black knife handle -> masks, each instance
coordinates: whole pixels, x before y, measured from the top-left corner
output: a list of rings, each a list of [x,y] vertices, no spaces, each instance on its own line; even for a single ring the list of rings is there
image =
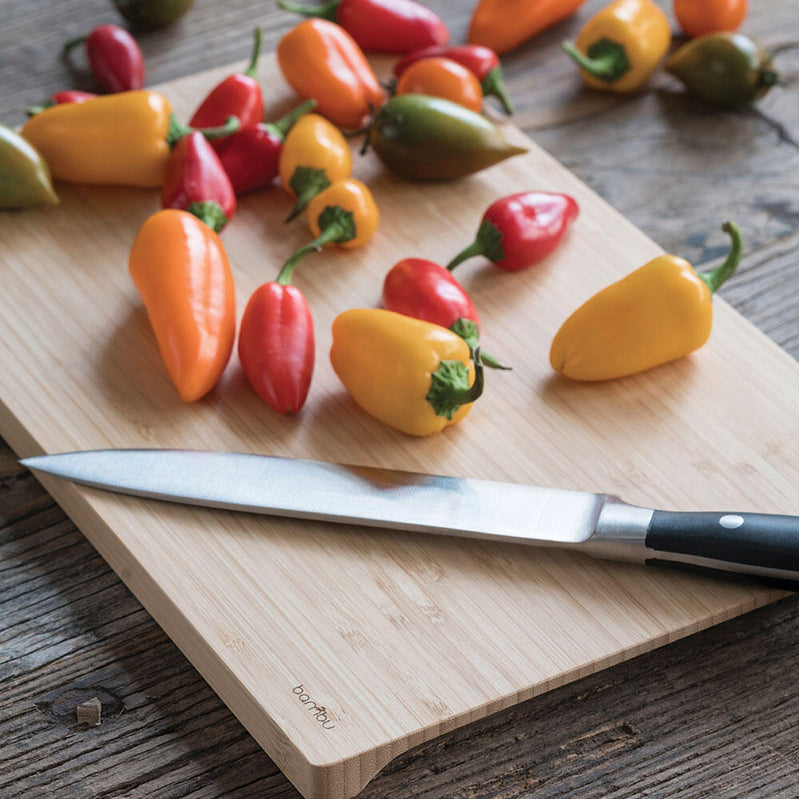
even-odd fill
[[[655,510],[652,516],[646,533],[645,544],[648,551],[646,564],[743,573],[793,583],[795,589],[798,578],[798,542],[800,538],[798,517],[771,514],[728,512],[675,512]]]

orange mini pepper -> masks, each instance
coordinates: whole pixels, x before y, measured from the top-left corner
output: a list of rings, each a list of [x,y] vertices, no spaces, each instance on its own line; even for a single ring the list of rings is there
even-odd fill
[[[297,262],[311,252],[319,251],[326,245],[333,244],[349,249],[360,247],[372,238],[377,229],[380,217],[378,207],[368,187],[363,183],[355,179],[347,178],[333,183],[313,198],[308,205],[307,214],[308,224],[314,238],[311,242],[297,249],[282,268],[290,274]]]
[[[165,209],[150,216],[141,227],[130,250],[129,267],[131,276],[146,308],[165,365],[182,401],[191,402],[204,396],[214,387],[226,366],[232,351],[236,326],[235,287],[230,265],[220,238],[210,227],[185,210]]]
[[[318,111],[338,126],[347,129],[358,129],[370,115],[371,108],[381,105],[385,98],[385,93],[360,48],[345,30],[333,22],[314,18],[299,23],[280,40],[277,50],[279,65],[287,82],[302,99],[316,99]]]
[[[353,164],[352,153],[346,140],[340,131],[326,119],[317,114],[309,113],[300,118],[286,136],[279,158],[278,170],[281,183],[286,190],[296,196],[297,200],[287,221],[292,219],[302,211],[313,197],[333,182],[350,176]]]
[[[396,84],[396,95],[415,93],[441,97],[464,106],[477,113],[481,112],[483,100],[483,91],[480,83],[474,73],[456,61],[445,57],[427,57],[414,62],[403,71]]]
[[[570,16],[582,5],[585,0],[479,0],[473,12],[468,33],[468,43],[489,47],[499,55],[509,52],[537,34]]]
[[[673,6],[675,15],[682,29],[688,36],[695,38],[712,33],[737,30],[745,18],[747,11],[747,0],[674,0]]]

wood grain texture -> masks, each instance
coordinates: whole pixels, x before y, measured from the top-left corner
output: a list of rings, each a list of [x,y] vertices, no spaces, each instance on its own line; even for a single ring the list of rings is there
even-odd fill
[[[749,758],[737,757],[745,766],[738,766],[731,777],[729,769],[716,769],[708,766],[690,772],[681,767],[677,758],[671,763],[662,756],[667,750],[659,750],[662,745],[677,742],[681,746],[680,753],[683,755],[695,748],[695,758],[702,761],[704,743],[709,735],[723,754],[731,752],[735,740],[734,732],[746,728],[748,718],[756,715],[765,725],[770,724],[785,731],[793,731],[793,703],[791,702],[794,689],[792,677],[796,668],[791,656],[795,651],[793,632],[794,632],[794,604],[790,600],[748,616],[762,621],[753,623],[755,627],[763,625],[763,618],[757,615],[777,614],[784,627],[776,623],[775,630],[779,630],[773,643],[782,657],[755,657],[751,674],[765,669],[768,661],[772,668],[766,672],[771,676],[770,688],[777,693],[774,705],[771,701],[761,711],[754,711],[749,704],[759,708],[759,699],[763,699],[757,689],[751,695],[739,718],[732,720],[722,709],[722,717],[718,717],[714,729],[719,735],[708,734],[705,737],[680,737],[681,730],[675,725],[676,738],[673,738],[658,724],[659,718],[668,718],[672,695],[664,695],[650,689],[647,693],[654,704],[654,717],[648,730],[639,715],[637,728],[629,721],[635,714],[636,704],[624,706],[623,721],[606,729],[602,724],[593,729],[600,731],[595,738],[588,739],[591,744],[604,741],[621,741],[623,744],[619,747],[600,747],[603,756],[599,765],[595,745],[581,750],[582,737],[588,732],[579,719],[573,720],[577,730],[568,725],[565,736],[558,739],[574,757],[566,759],[577,766],[571,775],[568,767],[562,770],[552,765],[557,760],[552,757],[538,759],[540,753],[547,754],[547,743],[552,742],[552,730],[543,730],[539,740],[533,743],[529,749],[518,743],[526,738],[519,731],[529,734],[532,727],[536,729],[536,722],[542,713],[553,714],[553,708],[542,702],[561,693],[563,698],[572,699],[571,707],[581,695],[570,691],[581,683],[563,688],[499,715],[500,722],[476,723],[469,731],[460,731],[444,739],[445,745],[427,745],[416,756],[414,761],[402,760],[397,769],[391,767],[367,789],[367,794],[374,788],[372,796],[448,796],[457,794],[459,797],[464,792],[470,794],[500,793],[510,796],[536,791],[536,782],[532,777],[546,765],[551,781],[560,782],[565,794],[572,793],[574,796],[585,796],[586,791],[593,796],[617,792],[615,781],[626,781],[630,794],[651,793],[659,795],[660,787],[669,786],[667,793],[694,796],[698,786],[709,786],[704,780],[715,786],[729,786],[728,790],[705,789],[706,793],[728,795],[739,780],[751,788],[740,796],[791,796],[797,792],[793,765],[796,764],[796,752],[790,736],[777,737],[783,743],[775,748],[777,756],[757,744],[746,743]],[[104,762],[100,755],[106,748],[87,746],[89,743],[83,738],[83,744],[77,743],[81,755],[78,762],[85,767],[85,772],[80,773],[82,794],[144,793],[147,796],[201,793],[207,795],[231,794],[233,788],[236,795],[277,796],[277,794],[291,794],[291,790],[273,768],[260,756],[252,741],[242,734],[241,728],[232,720],[229,726],[222,725],[222,729],[213,720],[204,728],[203,709],[210,708],[212,716],[230,719],[214,698],[208,699],[208,691],[186,665],[179,655],[173,659],[166,658],[168,675],[171,661],[177,661],[175,668],[182,675],[194,675],[192,679],[184,677],[182,681],[195,684],[189,685],[184,695],[181,689],[184,683],[174,690],[174,696],[168,690],[163,695],[152,689],[155,701],[147,701],[146,690],[136,686],[137,678],[143,686],[160,685],[160,682],[150,683],[152,667],[147,657],[148,642],[155,648],[157,637],[153,638],[152,631],[158,631],[151,626],[151,636],[140,634],[136,623],[132,623],[134,633],[128,634],[127,622],[124,622],[129,616],[135,616],[135,612],[127,610],[126,602],[118,600],[102,606],[102,613],[95,611],[100,616],[95,627],[88,615],[84,616],[83,625],[64,626],[64,614],[73,615],[72,604],[59,602],[60,594],[50,595],[54,611],[50,629],[43,628],[41,637],[30,643],[25,633],[15,630],[10,638],[22,658],[17,666],[21,671],[17,676],[22,678],[23,684],[30,684],[32,674],[40,674],[45,665],[52,665],[47,681],[57,680],[61,667],[65,668],[61,686],[80,683],[80,676],[86,673],[80,658],[70,658],[70,643],[77,643],[69,637],[72,630],[79,639],[88,635],[81,631],[96,630],[99,641],[119,642],[119,646],[111,647],[111,657],[107,649],[103,648],[105,655],[98,655],[100,666],[115,663],[114,653],[124,653],[128,644],[138,646],[138,637],[142,635],[144,648],[139,650],[141,669],[133,672],[132,681],[124,676],[117,681],[135,690],[130,691],[131,699],[118,719],[124,720],[129,708],[133,711],[142,710],[142,718],[133,723],[133,730],[124,722],[123,738],[134,734],[135,728],[137,746],[130,749],[136,754],[133,758],[121,756],[127,748],[118,742],[115,744],[108,742],[108,750],[112,757],[110,762]],[[768,329],[771,324],[776,324],[776,330],[796,330],[796,310],[792,312],[791,303],[784,303],[773,309],[775,296],[768,293],[759,307],[759,291],[748,291],[747,281],[763,280],[765,287],[775,287],[771,280],[758,278],[755,275],[763,275],[764,268],[769,267],[786,280],[794,280],[792,269],[796,270],[796,262],[791,257],[791,228],[782,229],[779,236],[774,236],[775,217],[781,216],[776,209],[789,208],[785,216],[791,225],[791,203],[796,202],[788,191],[786,180],[775,187],[776,196],[783,195],[783,205],[773,205],[772,210],[765,215],[766,225],[753,225],[747,232],[748,241],[756,242],[756,247],[750,249],[744,267],[751,267],[754,275],[747,276],[743,267],[742,274],[746,279],[740,286],[741,302],[753,300],[748,316],[757,320]],[[58,554],[57,563],[63,558],[67,560],[60,563],[66,582],[59,585],[79,605],[90,608],[94,605],[90,599],[98,591],[101,599],[109,597],[103,590],[89,582],[77,582],[76,575],[82,574],[82,566],[88,561],[86,555],[76,554],[60,539],[71,534],[79,542],[83,541],[57,511],[51,509],[63,523],[60,529],[57,523],[55,532],[50,529],[47,535],[55,540]],[[75,759],[66,759],[53,726],[48,724],[41,725],[38,738],[24,736],[24,723],[22,728],[14,728],[15,735],[12,737],[9,761],[13,759],[16,764],[19,754],[36,752],[36,748],[24,750],[36,741],[42,746],[50,742],[53,759],[47,771],[51,778],[60,774],[59,764],[75,763]],[[20,760],[22,770],[13,772],[12,785],[21,794],[36,795],[35,786],[43,783],[32,779],[35,762],[37,771],[41,760],[29,756]],[[668,169],[675,169],[668,159],[662,163],[663,179],[651,190],[643,189],[630,198],[638,213],[647,214],[647,203],[642,198],[660,197],[660,190],[681,182],[668,180]],[[729,695],[741,693],[740,685],[747,686],[747,669],[742,668],[742,677],[733,683],[729,675],[725,684],[725,668],[722,668],[723,677],[705,672],[700,684],[707,692],[707,686],[718,686],[721,679],[722,685],[728,687]],[[668,222],[679,235],[685,236],[688,230],[701,230],[707,234],[711,229],[695,210],[680,221],[680,214]],[[624,675],[629,678],[640,673],[625,671],[639,660],[603,673],[621,676],[610,684],[615,688],[615,696],[622,695],[632,699],[641,696],[643,683],[639,683],[637,692],[626,693]],[[475,752],[479,747],[469,747],[467,736],[478,734],[488,737],[489,742],[497,742],[497,749],[489,745],[488,754],[501,753],[494,769],[486,757],[475,759]],[[589,114],[605,117],[607,134],[614,132],[621,119],[616,117],[620,108],[630,110],[630,103],[616,103],[603,109],[594,108]],[[158,726],[160,697],[175,697],[172,707],[180,710],[176,721]],[[252,23],[252,8],[246,8],[248,4],[226,4],[226,9],[230,8],[231,19],[241,19],[238,39],[241,40],[241,31]],[[574,141],[570,128],[575,129],[568,121],[564,122],[564,136],[554,136],[556,147],[549,148],[557,151],[562,146],[567,157],[568,149]],[[64,692],[55,691],[41,694],[42,713],[48,709],[47,703],[51,703],[50,707],[62,708],[56,701]],[[70,777],[64,773],[54,784],[61,787],[58,792],[66,796],[75,791],[76,782],[70,784]],[[25,503],[29,501],[21,500],[13,492],[7,494],[15,510],[7,517],[13,523],[19,510],[26,508]],[[701,260],[714,258],[719,254],[709,251],[704,239],[697,239],[692,246],[704,253]],[[647,170],[637,166],[636,176],[631,178],[631,186],[639,186],[650,178]],[[630,725],[637,731],[644,725],[645,731],[643,738],[633,742],[624,736]],[[651,110],[639,107],[639,116],[632,113],[628,121],[635,120],[644,125],[650,117]],[[608,720],[607,697],[599,699],[595,707],[595,714],[604,713],[603,724]],[[455,30],[466,19],[464,8],[453,9],[453,26]],[[725,664],[742,658],[740,653],[734,654],[735,648],[730,648],[720,657]],[[792,163],[791,143],[782,141],[779,148],[786,159],[785,163]],[[106,579],[127,597],[127,605],[135,607],[135,603],[106,570]],[[690,699],[680,701],[685,717],[687,708],[696,712],[696,698],[707,694],[694,694],[695,706]],[[13,718],[25,717],[25,697],[29,698],[23,690],[20,702],[24,705],[16,707]],[[754,130],[755,140],[765,141],[762,137],[768,131],[773,136],[776,129],[764,122],[764,132]],[[722,209],[723,199],[719,199],[719,184],[707,196],[712,204],[715,202]],[[641,658],[653,658],[660,654],[672,652],[686,643],[682,642]],[[78,644],[78,653],[87,652],[91,656],[93,649],[91,639]],[[222,63],[238,56],[238,53],[231,53],[229,57],[216,60],[206,51],[207,64]],[[611,142],[611,137],[607,137],[606,152],[611,153],[614,148],[621,154],[620,143]],[[619,186],[612,169],[608,175],[608,184],[601,187],[610,191],[610,186]],[[696,132],[702,128],[691,114],[682,123],[693,126]],[[48,527],[46,522],[29,529],[23,524],[23,530],[29,530],[33,535]],[[660,215],[649,212],[654,226],[666,224]],[[510,736],[522,736],[515,745],[510,739],[505,739],[503,732],[515,732]],[[759,767],[763,768],[763,759],[766,757],[771,769],[767,777]],[[703,194],[693,187],[692,201],[700,205],[699,195]],[[782,726],[768,716],[775,708],[784,710],[773,715],[784,724]],[[25,654],[41,652],[40,660],[25,659]],[[442,755],[441,746],[454,753],[450,760]],[[595,159],[585,159],[585,169],[592,170]],[[597,775],[587,791],[586,775]],[[9,474],[18,476],[22,473],[12,463]],[[743,637],[754,636],[754,631],[745,625]],[[120,637],[110,631],[115,627],[115,622],[120,622]],[[192,745],[192,731],[198,731],[199,743]],[[547,794],[552,785],[545,781],[545,791],[537,796],[552,796]],[[618,206],[628,194],[621,192],[620,197],[613,197]],[[570,723],[570,713],[561,712],[562,721]],[[193,17],[189,17],[181,25],[197,24]],[[698,724],[702,730],[703,720],[695,720],[690,713],[690,721]],[[381,788],[389,781],[389,791],[381,794]],[[204,23],[206,32],[214,26],[208,20]],[[237,768],[244,761],[252,771]],[[715,636],[719,628],[700,636]],[[179,737],[174,729],[178,728],[188,739]],[[12,26],[15,36],[25,31]],[[723,638],[710,640],[727,643],[724,634],[719,634]],[[22,584],[15,584],[14,592],[27,582],[22,578]],[[791,351],[791,333],[785,345]],[[39,575],[49,574],[41,564]],[[51,580],[44,579],[46,587],[55,585]],[[766,244],[762,256],[759,252],[761,243]],[[16,537],[16,523],[9,526]],[[705,665],[706,661],[701,657],[695,663]],[[751,166],[750,182],[752,183],[752,174],[758,170]],[[56,31],[54,37],[58,41],[62,31]],[[199,700],[195,705],[192,698],[199,693]],[[653,751],[662,755],[653,761]],[[227,41],[228,32],[223,32],[222,40]],[[743,209],[747,198],[741,193]],[[17,606],[13,598],[9,600],[12,608]],[[436,767],[444,763],[445,771],[443,772]],[[100,638],[104,632],[110,637],[108,640]],[[420,770],[416,772],[409,764],[417,765]],[[705,130],[708,131],[711,123],[706,120]],[[39,588],[38,599],[42,599],[41,592],[46,590]],[[435,776],[425,779],[426,771]],[[722,627],[741,623],[741,619]],[[768,632],[774,629],[769,624],[765,626]],[[678,197],[680,188],[672,187]],[[102,561],[97,564],[99,570],[103,570]],[[643,765],[647,763],[652,767],[643,770]],[[686,658],[686,651],[676,658]],[[115,708],[114,701],[109,701],[110,708]],[[148,723],[153,722],[153,731],[150,731]],[[783,322],[770,323],[769,320],[783,320]],[[41,492],[38,493],[39,502],[43,502]],[[553,123],[554,134],[559,123]],[[680,148],[671,154],[673,160]],[[791,314],[795,315],[795,324],[792,324]],[[605,729],[611,732],[603,739]],[[114,760],[114,747],[119,755]],[[509,73],[517,62],[509,65]],[[546,133],[546,126],[537,134]],[[459,741],[463,744],[459,750],[456,745]],[[581,163],[575,167],[580,174]],[[667,249],[680,250],[677,245]],[[25,790],[26,782],[33,788]],[[791,119],[785,124],[791,129]],[[26,513],[18,515],[24,521]],[[82,547],[92,552],[84,542]],[[620,770],[620,760],[626,768]],[[524,96],[527,99],[531,95],[527,91]],[[664,245],[666,240],[656,237]],[[615,754],[619,760],[615,768]],[[729,767],[733,759],[726,759]],[[778,690],[782,684],[786,691]],[[229,47],[235,37],[230,37]],[[731,671],[734,675],[738,671],[734,668]],[[534,55],[531,49],[526,55]],[[602,142],[596,145],[602,150]],[[212,743],[221,742],[215,748]],[[781,245],[780,239],[788,240]],[[34,544],[29,540],[25,546]],[[164,684],[171,685],[168,678]],[[761,686],[756,677],[756,686]],[[590,180],[591,175],[582,176]],[[630,476],[633,483],[636,476]],[[645,742],[642,748],[638,742]],[[756,118],[760,125],[763,120]],[[188,58],[184,63],[192,63]],[[52,559],[47,558],[48,566]],[[556,791],[551,794],[562,794]],[[707,134],[711,142],[711,134]],[[659,658],[655,664],[661,663]],[[785,173],[791,175],[788,169]],[[725,691],[720,692],[725,697]]]

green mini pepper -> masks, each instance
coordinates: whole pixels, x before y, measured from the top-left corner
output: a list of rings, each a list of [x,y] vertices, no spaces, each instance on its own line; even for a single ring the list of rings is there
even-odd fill
[[[0,208],[6,209],[23,208],[44,205],[54,205],[60,202],[52,186],[49,168],[37,149],[12,129],[0,124]]]
[[[148,29],[162,28],[171,24],[189,10],[195,0],[111,0],[118,10],[135,28]]]
[[[743,34],[725,32],[706,35],[692,40],[677,50],[666,62],[664,68],[680,80],[690,94],[707,102],[724,107],[733,108],[749,106],[765,95],[780,79],[773,68],[770,54],[765,52],[751,39]]]
[[[527,148],[517,146],[508,141],[502,131],[485,117],[446,99],[419,94],[410,93],[392,97],[378,110],[369,126],[367,144],[372,146],[377,156],[387,168],[404,178],[418,180],[436,180],[457,178],[477,172],[514,155],[527,152]]]

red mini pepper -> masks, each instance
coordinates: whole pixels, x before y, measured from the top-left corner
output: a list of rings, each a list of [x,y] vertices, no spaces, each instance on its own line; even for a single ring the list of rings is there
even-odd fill
[[[464,339],[473,351],[477,348],[480,325],[478,313],[469,295],[447,269],[431,261],[418,258],[407,258],[396,263],[384,278],[381,305],[386,309],[448,328]],[[481,351],[481,360],[486,366],[504,368],[492,357]]]
[[[65,90],[54,93],[51,97],[51,101],[54,105],[66,103],[81,103],[98,96],[94,93],[87,92],[76,90]]]
[[[97,94],[75,90],[63,90],[52,94],[50,100],[39,106],[31,107],[26,109],[27,116],[33,116],[55,105],[74,103],[81,103],[97,97]]]
[[[316,106],[316,101],[308,100],[301,104],[277,121],[270,123],[259,123],[241,129],[220,143],[218,155],[236,194],[258,188],[271,182],[278,173],[279,159],[285,136],[297,120]]]
[[[250,298],[241,319],[238,347],[239,359],[247,381],[258,395],[275,411],[285,414],[297,413],[304,405],[310,386],[314,365],[315,345],[313,319],[307,301],[301,290],[291,284],[292,273],[300,256],[292,256],[281,269],[276,280],[260,285]]]
[[[214,127],[224,124],[228,117],[233,116],[239,118],[242,129],[262,122],[264,114],[262,91],[256,76],[258,60],[261,47],[261,30],[257,27],[254,31],[254,43],[249,64],[244,72],[230,75],[217,85],[202,102],[195,112],[190,122],[190,127],[201,128]],[[221,146],[221,142],[215,145],[215,150]]]
[[[441,45],[449,42],[450,34],[446,25],[432,10],[412,0],[328,0],[320,5],[308,5],[285,0],[277,0],[281,8],[308,16],[320,17],[339,24],[348,32],[364,51],[392,53],[404,53],[431,45]]]
[[[86,53],[91,71],[103,88],[112,93],[141,89],[144,85],[145,72],[143,55],[137,42],[129,32],[116,25],[105,24],[96,27],[87,35],[68,41],[64,46],[64,53],[68,52],[80,44],[85,44]]]
[[[230,180],[217,154],[201,132],[195,131],[182,137],[174,147],[168,161],[162,191],[162,207],[187,210],[217,232],[221,231],[234,214],[236,207],[236,197]]]
[[[503,81],[502,70],[499,58],[493,50],[481,45],[432,45],[409,53],[397,62],[394,68],[395,77],[399,78],[411,64],[424,58],[443,57],[456,61],[471,71],[479,79],[484,96],[496,96],[500,101],[504,110],[508,115],[514,111]]]
[[[500,199],[490,205],[484,214],[474,242],[460,253],[446,266],[449,271],[465,260],[474,256],[483,255],[498,266],[509,271],[521,270],[543,259],[554,250],[579,212],[577,202],[568,195],[544,192],[528,192],[511,195]]]

